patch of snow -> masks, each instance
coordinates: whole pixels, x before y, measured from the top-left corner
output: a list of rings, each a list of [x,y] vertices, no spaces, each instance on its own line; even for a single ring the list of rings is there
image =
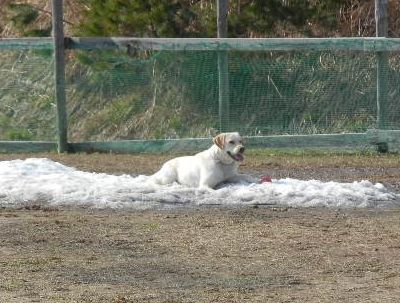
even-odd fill
[[[0,161],[0,207],[22,207],[28,205],[51,206],[77,206],[95,208],[121,208],[142,209],[162,207],[206,205],[216,204],[221,205],[244,205],[263,204],[282,205],[298,207],[322,206],[327,207],[393,207],[400,206],[400,195],[390,191],[386,187],[379,183],[374,184],[369,181],[358,181],[350,183],[328,182],[322,182],[317,180],[273,179],[271,183],[255,184],[244,183],[238,184],[223,184],[213,191],[202,190],[194,188],[189,188],[175,183],[167,186],[153,183],[148,176],[115,175],[99,173],[83,172],[48,159],[31,158],[24,160]]]

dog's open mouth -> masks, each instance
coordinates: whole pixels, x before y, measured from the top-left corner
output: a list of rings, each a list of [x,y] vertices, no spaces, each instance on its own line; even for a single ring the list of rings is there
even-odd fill
[[[229,151],[226,153],[234,160],[240,162],[244,160],[244,157],[242,153],[233,154]]]

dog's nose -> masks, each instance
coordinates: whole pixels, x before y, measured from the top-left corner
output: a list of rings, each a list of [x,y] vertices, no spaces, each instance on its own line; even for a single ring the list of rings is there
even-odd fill
[[[245,147],[241,146],[243,147],[240,147],[239,151],[240,153],[244,153],[245,149]]]

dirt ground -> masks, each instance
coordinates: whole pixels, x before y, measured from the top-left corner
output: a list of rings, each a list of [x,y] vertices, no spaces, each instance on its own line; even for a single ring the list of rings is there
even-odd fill
[[[111,302],[118,303],[141,302],[169,303],[176,302],[400,302],[400,209],[339,209],[270,207],[261,206],[236,208],[204,207],[169,210],[154,210],[140,211],[36,208],[24,209],[0,209],[0,302]],[[357,155],[269,154],[252,152],[241,170],[254,175],[268,174],[275,178],[288,177],[343,181],[366,179],[382,183],[400,192],[400,155]],[[170,156],[150,155],[112,155],[108,154],[74,155],[40,154],[32,155],[0,155],[0,160],[33,157],[47,157],[82,170],[99,172],[148,174],[155,171]]]

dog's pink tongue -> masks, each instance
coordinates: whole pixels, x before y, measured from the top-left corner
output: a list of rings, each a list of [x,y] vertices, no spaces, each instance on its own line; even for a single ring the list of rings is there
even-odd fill
[[[244,158],[242,154],[237,154],[236,157],[237,160],[241,162],[242,160],[243,162]]]

